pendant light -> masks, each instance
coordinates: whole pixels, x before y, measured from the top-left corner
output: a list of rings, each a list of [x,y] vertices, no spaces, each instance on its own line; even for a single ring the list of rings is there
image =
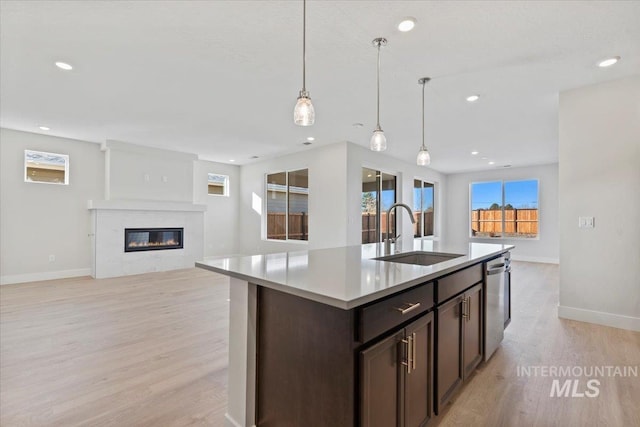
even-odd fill
[[[306,0],[303,0],[303,82],[302,89],[299,94],[294,110],[294,124],[301,126],[309,126],[314,124],[315,118],[315,112],[309,94],[306,90]]]
[[[431,161],[431,157],[425,145],[425,105],[424,96],[426,83],[430,81],[430,77],[425,77],[418,80],[419,84],[422,84],[422,144],[417,156],[417,165],[424,166],[429,165]]]
[[[380,124],[380,53],[381,46],[386,46],[387,42],[386,38],[377,38],[372,41],[373,46],[377,48],[378,52],[377,57],[377,124],[370,141],[370,149],[373,151],[385,151],[387,147],[386,138]]]

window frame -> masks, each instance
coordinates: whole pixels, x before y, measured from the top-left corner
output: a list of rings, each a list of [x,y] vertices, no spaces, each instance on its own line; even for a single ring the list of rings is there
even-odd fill
[[[501,179],[496,179],[484,181],[473,181],[469,183],[468,200],[468,219],[467,223],[468,227],[468,238],[475,240],[487,240],[491,241],[500,240],[512,240],[535,241],[540,240],[542,232],[540,217],[541,208],[540,205],[540,178],[516,178],[507,180]],[[505,236],[505,216],[504,212],[505,200],[505,183],[520,182],[522,181],[535,181],[537,184],[537,190],[536,195],[538,216],[537,223],[537,233],[536,237],[527,237]],[[492,237],[476,236],[472,235],[472,204],[473,200],[472,187],[475,184],[493,183],[498,182],[501,184],[502,209],[502,228],[501,237]]]
[[[70,158],[69,154],[65,154],[48,152],[36,150],[28,149],[24,149],[24,163],[23,167],[24,173],[24,182],[32,184],[39,184],[56,185],[69,186],[70,177]],[[64,166],[64,182],[52,182],[32,180],[28,180],[28,170],[27,153],[35,153],[56,156],[64,158],[65,161]]]
[[[362,164],[360,169],[368,169],[375,173],[377,186],[376,207],[376,240],[373,242],[364,243],[362,237],[360,240],[361,244],[382,243],[386,237],[382,231],[382,213],[387,211],[382,209],[382,194],[383,190],[382,185],[383,183],[382,174],[394,177],[394,204],[398,202],[399,188],[399,184],[401,184],[401,173],[396,171],[391,171],[377,166],[373,166],[366,164]],[[398,224],[395,210],[393,213],[393,222],[391,223],[391,227],[395,232]],[[360,221],[360,225],[361,237],[363,233],[362,226],[362,221]],[[360,194],[362,195],[362,181]]]
[[[300,167],[302,168],[281,169],[265,173],[263,181],[264,185],[263,198],[263,206],[264,218],[262,221],[262,241],[273,242],[300,244],[308,245],[309,240],[309,233],[307,232],[307,240],[293,239],[289,239],[289,173],[305,170],[307,171],[307,177],[309,174],[309,167]],[[286,235],[285,239],[273,239],[268,237],[268,184],[268,177],[271,175],[279,174],[284,172],[285,176],[285,225],[285,231]],[[306,190],[310,190],[308,186]],[[309,193],[307,195],[309,198]]]
[[[421,232],[419,237],[414,235],[414,239],[425,239],[429,240],[437,238],[437,212],[436,208],[437,204],[436,200],[437,190],[437,182],[428,180],[420,177],[414,177],[413,179],[412,196],[415,189],[415,181],[421,181],[421,195],[424,190],[424,185],[427,184],[431,185],[433,189],[433,234],[429,235],[424,235],[424,221],[421,223],[419,228]],[[422,197],[421,200],[422,203]]]
[[[230,179],[229,175],[221,174],[220,173],[208,172],[207,175],[207,195],[209,196],[226,197],[231,197],[229,196],[230,190]],[[223,190],[223,194],[215,194],[209,193],[209,177],[210,175],[214,175],[224,177]]]

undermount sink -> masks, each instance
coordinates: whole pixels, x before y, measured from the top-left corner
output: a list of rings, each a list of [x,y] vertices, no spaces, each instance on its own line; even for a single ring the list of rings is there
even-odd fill
[[[457,254],[444,253],[428,252],[417,251],[392,255],[375,258],[372,259],[377,260],[392,262],[427,266],[450,260],[455,258],[464,256],[465,255]]]

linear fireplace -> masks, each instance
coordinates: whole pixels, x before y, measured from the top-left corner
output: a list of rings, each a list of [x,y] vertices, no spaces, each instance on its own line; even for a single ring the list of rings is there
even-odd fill
[[[125,252],[131,252],[157,250],[174,249],[183,249],[183,228],[125,228]]]

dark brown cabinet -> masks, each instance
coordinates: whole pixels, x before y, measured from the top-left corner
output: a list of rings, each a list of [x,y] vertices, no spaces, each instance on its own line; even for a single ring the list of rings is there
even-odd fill
[[[421,427],[426,425],[433,415],[433,363],[434,317],[432,312],[420,317],[398,332],[368,347],[360,352],[361,381],[361,425],[368,427],[385,427],[394,426]]]
[[[437,378],[436,411],[438,414],[443,406],[459,388],[463,382],[475,369],[481,361],[483,356],[483,305],[482,282],[466,290],[464,293],[437,307],[436,311],[437,321]]]

